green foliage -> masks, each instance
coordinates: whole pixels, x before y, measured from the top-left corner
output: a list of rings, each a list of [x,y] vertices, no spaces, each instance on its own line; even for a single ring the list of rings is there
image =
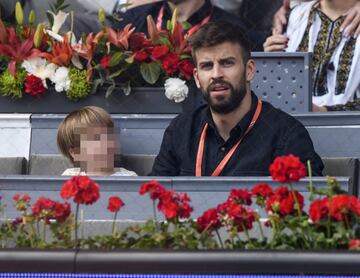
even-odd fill
[[[77,101],[81,99],[86,98],[89,94],[91,90],[91,86],[89,82],[87,80],[86,70],[80,70],[75,68],[71,68],[69,71],[69,77],[70,81],[71,81],[69,90],[66,92],[66,96],[71,100],[73,101]]]
[[[6,69],[5,71],[1,73],[0,78],[0,93],[2,96],[6,96],[14,98],[22,98],[23,90],[23,83],[26,76],[26,72],[25,71],[21,69],[17,70],[16,75],[16,77],[10,74],[10,72]]]
[[[159,78],[161,72],[161,68],[159,64],[155,62],[150,62],[152,63],[142,63],[140,67],[140,71],[142,76],[144,80],[150,84],[154,84]]]

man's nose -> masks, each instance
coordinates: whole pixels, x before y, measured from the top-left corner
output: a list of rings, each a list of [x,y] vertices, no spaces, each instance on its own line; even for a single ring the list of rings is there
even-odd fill
[[[219,64],[215,64],[213,67],[212,74],[212,79],[217,79],[221,78],[219,79],[223,78],[223,71],[220,65]]]

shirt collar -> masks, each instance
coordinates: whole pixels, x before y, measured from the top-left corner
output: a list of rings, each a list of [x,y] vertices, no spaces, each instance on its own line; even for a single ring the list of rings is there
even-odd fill
[[[210,1],[211,0],[205,0],[205,3],[193,14],[191,16],[187,21],[189,23],[193,26],[201,22],[201,20],[207,16],[211,13],[212,5]],[[168,1],[163,1],[164,13],[164,19],[166,20],[171,19],[172,15],[172,12],[169,5],[168,6]]]
[[[236,137],[236,138],[240,137],[244,134],[248,127],[255,112],[258,102],[258,98],[253,91],[252,93],[251,91],[251,98],[252,98],[251,102],[251,106],[249,112],[245,114],[245,115],[231,131],[230,134],[230,138],[232,138]],[[209,106],[206,110],[206,115],[205,120],[208,124],[210,129],[215,132],[215,134],[219,135],[212,117],[211,112]]]

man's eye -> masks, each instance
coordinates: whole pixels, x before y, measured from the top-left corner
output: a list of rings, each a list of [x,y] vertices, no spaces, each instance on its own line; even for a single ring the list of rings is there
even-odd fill
[[[234,62],[230,60],[225,60],[227,61],[223,61],[222,64],[225,66],[230,66],[234,64]]]
[[[206,70],[208,70],[212,68],[212,65],[210,64],[203,64],[202,66],[201,64],[201,69]]]

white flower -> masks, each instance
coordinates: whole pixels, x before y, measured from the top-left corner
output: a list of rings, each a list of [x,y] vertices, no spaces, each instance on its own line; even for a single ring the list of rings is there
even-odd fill
[[[64,67],[59,67],[54,74],[50,79],[55,85],[55,90],[58,92],[66,91],[69,89],[71,81],[70,80],[68,74],[69,71],[68,68]]]
[[[43,80],[43,83],[46,88],[46,79],[49,78],[54,75],[55,71],[56,70],[58,66],[52,63],[48,63],[47,60],[39,57],[31,57],[25,60],[24,60],[21,66],[26,70],[28,74],[31,74]]]
[[[56,34],[58,34],[60,29],[64,23],[66,19],[69,14],[70,13],[66,13],[60,10],[56,15],[53,12],[49,11],[48,11],[53,17],[53,23],[51,31]]]
[[[184,101],[188,94],[189,89],[188,88],[185,81],[179,78],[168,78],[165,82],[165,94],[168,99],[172,100],[177,103]]]

